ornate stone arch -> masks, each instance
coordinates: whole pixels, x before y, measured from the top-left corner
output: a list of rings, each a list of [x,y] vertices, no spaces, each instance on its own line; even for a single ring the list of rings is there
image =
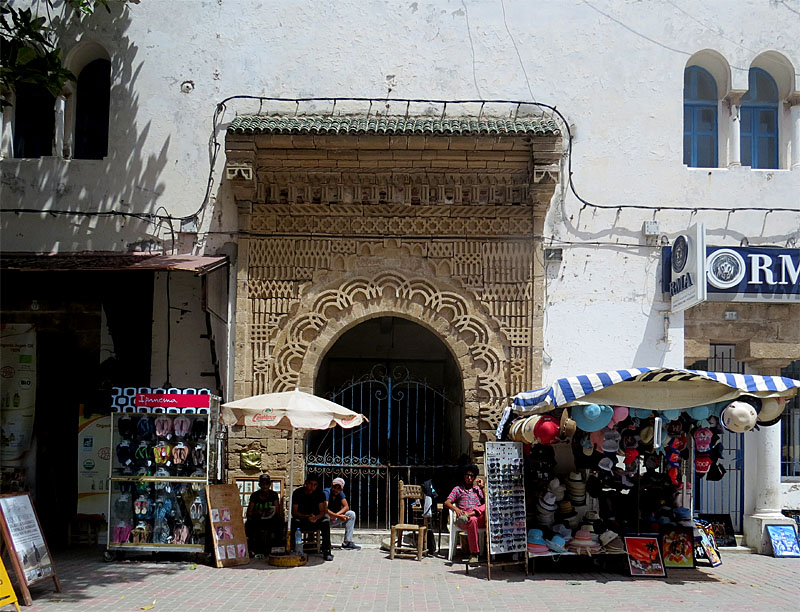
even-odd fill
[[[479,429],[495,427],[507,395],[507,341],[498,324],[469,290],[438,278],[431,280],[428,274],[421,276],[419,270],[393,269],[381,272],[340,274],[324,283],[315,282],[302,298],[297,308],[282,320],[269,367],[271,390],[278,391],[296,388],[311,389],[323,356],[341,334],[361,322],[374,317],[391,315],[409,319],[429,329],[447,346],[464,374],[465,411],[467,416],[467,428],[475,441],[480,438]]]

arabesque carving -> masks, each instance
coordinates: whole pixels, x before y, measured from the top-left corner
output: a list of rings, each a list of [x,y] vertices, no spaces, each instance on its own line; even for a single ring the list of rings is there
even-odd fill
[[[406,272],[391,271],[369,276],[360,275],[338,279],[322,288],[317,283],[303,296],[298,310],[289,315],[275,341],[274,355],[270,362],[270,391],[280,391],[312,386],[319,359],[341,333],[364,320],[389,313],[416,321],[437,334],[450,349],[463,372],[473,372],[478,375],[472,379],[465,377],[465,394],[468,401],[480,401],[482,408],[479,416],[489,425],[496,425],[500,410],[507,398],[505,340],[499,328],[473,295],[465,289],[417,277],[409,277]]]

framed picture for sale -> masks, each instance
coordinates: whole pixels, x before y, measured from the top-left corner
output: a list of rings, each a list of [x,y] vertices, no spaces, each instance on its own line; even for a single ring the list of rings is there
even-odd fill
[[[694,553],[694,544],[693,531],[691,527],[673,526],[669,526],[664,529],[661,534],[661,540],[664,563],[666,568],[691,568],[695,567]]]
[[[711,524],[714,534],[717,547],[735,547],[736,543],[735,534],[730,514],[697,514],[698,518],[706,521]]]
[[[650,536],[625,536],[625,544],[631,575],[635,577],[663,577],[666,575],[664,562],[661,553],[658,537],[654,535]]]
[[[797,533],[793,525],[782,524],[778,525],[767,525],[766,527],[771,543],[774,557],[800,557],[800,545],[798,541]]]

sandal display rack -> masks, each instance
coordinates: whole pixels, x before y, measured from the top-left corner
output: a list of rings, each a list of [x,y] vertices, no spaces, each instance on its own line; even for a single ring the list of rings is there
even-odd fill
[[[108,528],[106,560],[122,557],[126,552],[202,552],[206,549],[207,509],[205,488],[209,481],[213,433],[210,408],[154,409],[141,408],[139,413],[118,412],[112,414],[108,511]],[[219,405],[219,399],[212,395],[212,407]]]

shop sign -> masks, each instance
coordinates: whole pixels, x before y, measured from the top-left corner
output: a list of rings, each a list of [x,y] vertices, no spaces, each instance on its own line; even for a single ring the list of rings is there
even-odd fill
[[[31,445],[35,412],[36,368],[36,334],[33,324],[3,324],[0,328],[0,423],[2,431],[0,438],[0,462],[7,468],[20,461]]]
[[[194,407],[195,408],[209,408],[211,395],[205,394],[137,394],[134,402],[136,406],[147,407],[182,408]]]
[[[677,237],[672,246],[668,264],[670,273],[667,291],[671,296],[671,312],[679,312],[705,301],[707,292],[704,280],[705,274],[705,232],[703,223],[697,223],[689,228],[687,232]]]
[[[708,299],[714,301],[737,302],[796,303],[800,302],[800,249],[749,247],[713,247],[707,247],[707,257],[706,261],[708,288]]]

